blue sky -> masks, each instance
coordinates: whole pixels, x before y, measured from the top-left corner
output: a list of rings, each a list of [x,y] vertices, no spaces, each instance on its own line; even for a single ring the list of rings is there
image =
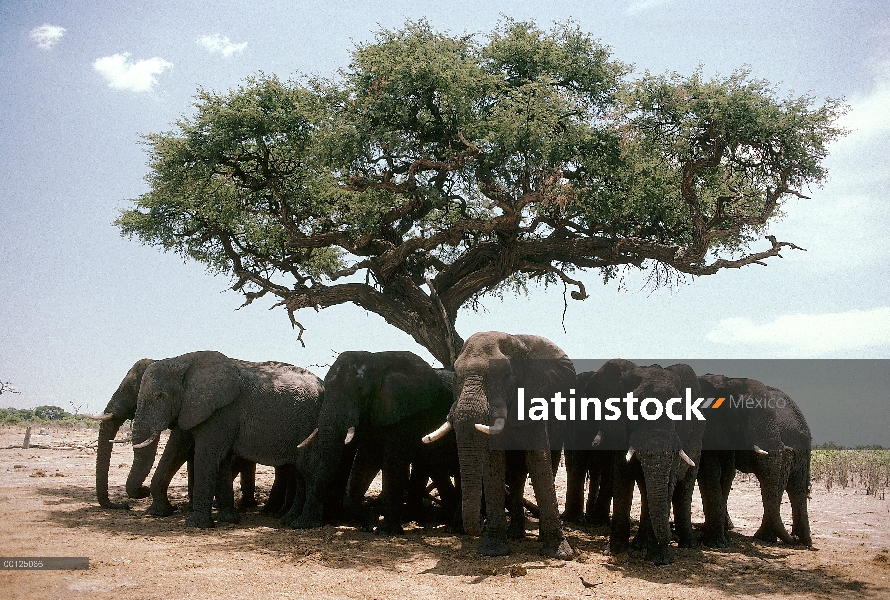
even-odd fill
[[[688,281],[678,288],[649,291],[642,276],[630,272],[621,284],[602,285],[594,273],[585,279],[591,297],[583,302],[569,300],[563,329],[563,288],[534,289],[528,297],[486,300],[482,313],[461,312],[456,327],[465,338],[476,331],[492,329],[549,336],[574,357],[769,358],[773,357],[890,358],[890,251],[888,245],[890,166],[890,3],[839,0],[805,2],[656,0],[593,2],[329,2],[220,2],[192,8],[181,2],[36,2],[3,0],[0,4],[0,332],[0,377],[22,393],[1,395],[0,405],[31,406],[50,404],[92,412],[102,408],[133,361],[143,357],[161,358],[199,349],[215,349],[244,360],[281,360],[304,366],[330,364],[334,351],[409,349],[433,361],[410,337],[353,305],[299,313],[307,348],[301,347],[284,311],[258,302],[240,311],[241,297],[228,290],[228,279],[208,275],[200,265],[120,237],[112,222],[129,201],[145,191],[146,156],[140,135],[169,130],[178,118],[189,113],[198,88],[223,91],[260,71],[285,78],[306,74],[331,75],[347,64],[354,44],[371,40],[380,27],[394,28],[424,17],[436,28],[454,33],[490,31],[504,15],[545,26],[570,18],[612,48],[614,58],[634,65],[635,73],[675,71],[725,75],[744,65],[786,93],[845,98],[851,107],[842,124],[852,132],[831,147],[827,184],[785,204],[786,216],[769,231],[808,250],[784,252],[784,258]]]

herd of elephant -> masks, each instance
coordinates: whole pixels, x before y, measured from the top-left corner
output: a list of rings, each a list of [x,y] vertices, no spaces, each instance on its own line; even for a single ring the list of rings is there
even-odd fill
[[[437,489],[441,516],[454,531],[482,537],[477,551],[485,555],[509,554],[508,540],[525,536],[525,482],[530,476],[536,499],[543,555],[569,560],[574,553],[562,529],[554,478],[565,447],[566,489],[564,520],[610,526],[610,554],[636,549],[657,565],[672,562],[670,542],[676,539],[680,547],[728,545],[727,500],[736,471],[754,473],[761,485],[764,514],[756,539],[812,545],[807,514],[811,436],[801,411],[786,395],[755,380],[711,375],[697,376],[688,365],[640,366],[620,358],[606,362],[598,371],[578,374],[561,348],[541,336],[485,332],[469,337],[452,370],[434,369],[412,352],[342,352],[322,380],[306,369],[279,362],[256,363],[232,359],[211,350],[160,360],[141,359],[130,369],[100,418],[96,473],[97,498],[104,508],[126,508],[109,500],[108,475],[114,439],[123,422],[132,418],[133,463],[125,487],[129,498],[153,497],[147,513],[166,517],[175,511],[166,494],[174,474],[188,461],[191,510],[186,526],[213,527],[212,507],[219,522],[238,522],[232,480],[240,472],[243,507],[254,505],[255,464],[275,466],[275,480],[264,508],[294,528],[309,528],[344,519],[359,519],[364,526],[385,534],[401,534],[403,522],[425,506],[430,490]],[[713,410],[706,421],[669,419],[561,420],[508,420],[508,398],[489,390],[519,388],[532,394],[564,389],[588,398],[682,397],[688,387],[696,397],[781,396],[783,408]],[[693,531],[691,517],[693,486],[698,481],[706,521],[699,536]],[[634,485],[639,485],[642,504],[639,528],[632,541],[630,516]],[[171,432],[148,489],[143,484],[154,463],[161,431]],[[365,503],[365,493],[382,470],[382,491],[377,506]],[[780,507],[785,490],[791,503],[793,527],[789,536],[781,519]],[[523,361],[543,359],[535,368],[525,368]]]

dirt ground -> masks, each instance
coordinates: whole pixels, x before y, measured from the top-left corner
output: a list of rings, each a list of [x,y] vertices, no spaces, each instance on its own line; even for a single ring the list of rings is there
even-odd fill
[[[30,443],[49,448],[20,449],[25,429],[17,426],[0,429],[0,557],[87,556],[90,569],[74,571],[0,571],[0,598],[32,599],[103,598],[373,598],[390,600],[415,597],[556,599],[561,598],[890,598],[890,501],[849,489],[827,490],[815,484],[809,509],[816,550],[760,543],[751,538],[759,523],[761,512],[758,484],[744,475],[736,479],[729,510],[736,526],[728,549],[674,549],[675,563],[662,567],[624,555],[612,558],[602,555],[608,544],[607,528],[565,527],[576,556],[571,562],[542,558],[534,530],[524,542],[514,543],[512,556],[487,559],[476,554],[474,539],[412,524],[404,537],[386,538],[340,526],[300,532],[280,527],[276,520],[255,511],[243,513],[241,523],[204,531],[185,529],[183,513],[159,520],[143,514],[150,500],[131,501],[132,511],[100,509],[95,498],[95,430],[35,430]],[[132,455],[129,445],[117,445],[112,459],[111,498],[121,498]],[[257,478],[260,500],[267,494],[273,477],[272,468],[259,467]],[[184,468],[171,485],[171,500],[184,503],[186,482]],[[698,499],[693,522],[704,521]],[[558,493],[564,492],[563,470],[558,476]],[[783,511],[789,528],[791,511]]]

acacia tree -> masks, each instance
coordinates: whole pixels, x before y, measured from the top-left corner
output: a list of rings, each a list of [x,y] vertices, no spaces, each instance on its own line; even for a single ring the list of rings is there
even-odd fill
[[[194,116],[177,121],[175,131],[147,136],[150,189],[116,220],[123,234],[203,262],[213,271],[228,274],[247,303],[271,293],[303,335],[295,311],[353,302],[411,335],[446,367],[452,364],[463,343],[454,326],[459,308],[486,295],[541,282],[571,285],[574,300],[588,297],[576,271],[597,268],[607,282],[623,267],[653,269],[656,285],[678,274],[704,275],[763,261],[794,245],[764,233],[784,200],[823,180],[827,142],[842,133],[833,125],[842,107],[830,99],[818,106],[811,97],[779,99],[771,86],[743,71],[707,81],[700,74],[629,77],[629,68],[609,57],[608,49],[569,23],[543,32],[533,24],[506,21],[484,38],[438,34],[425,21],[378,33],[374,42],[356,47],[350,65],[335,78],[283,82],[273,76],[257,75],[229,93],[199,92]]]

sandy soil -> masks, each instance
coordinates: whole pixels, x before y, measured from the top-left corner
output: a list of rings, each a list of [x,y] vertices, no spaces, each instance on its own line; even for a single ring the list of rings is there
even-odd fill
[[[472,537],[446,535],[442,529],[412,525],[402,538],[385,538],[340,526],[300,532],[280,527],[274,519],[253,511],[242,514],[242,523],[205,531],[186,529],[182,512],[163,520],[143,515],[150,500],[132,501],[132,511],[102,510],[95,501],[94,479],[96,430],[52,430],[32,436],[32,443],[49,448],[5,448],[22,443],[24,428],[4,427],[0,433],[0,557],[88,556],[88,571],[0,571],[0,598],[107,598],[376,598],[389,600],[414,597],[555,599],[560,598],[890,598],[890,501],[865,495],[860,491],[814,487],[809,513],[817,550],[759,543],[750,538],[759,524],[761,509],[757,482],[740,475],[730,498],[730,511],[736,526],[729,549],[674,549],[675,563],[662,568],[626,555],[610,558],[601,554],[608,544],[607,529],[565,528],[577,555],[571,562],[541,558],[534,529],[509,557],[487,558],[477,555]],[[118,445],[112,458],[111,495],[120,499],[133,452],[128,446]],[[273,476],[271,468],[258,468],[259,499],[268,492]],[[171,484],[172,501],[185,501],[185,470]],[[703,521],[698,501],[694,522]],[[561,491],[565,476],[562,469],[557,480]],[[790,512],[784,515],[790,529]]]

